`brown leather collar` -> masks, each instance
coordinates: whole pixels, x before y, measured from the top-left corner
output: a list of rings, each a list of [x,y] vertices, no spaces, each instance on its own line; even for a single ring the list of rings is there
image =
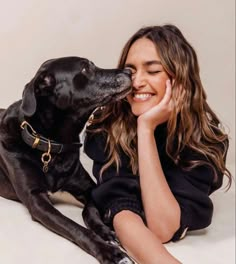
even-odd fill
[[[43,152],[48,152],[49,146],[50,144],[50,152],[53,153],[60,153],[64,152],[75,151],[79,149],[82,145],[80,142],[78,142],[70,144],[62,144],[46,138],[36,132],[33,128],[28,122],[24,120],[21,124],[20,126],[22,130],[21,133],[23,141],[28,145]]]

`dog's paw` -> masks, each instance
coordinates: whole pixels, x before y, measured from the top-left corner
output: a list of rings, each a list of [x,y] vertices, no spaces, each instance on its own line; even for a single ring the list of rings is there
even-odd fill
[[[105,244],[105,245],[103,244],[99,252],[100,253],[97,259],[101,261],[99,262],[102,264],[135,264],[135,263],[127,254],[123,248],[114,246],[113,245]]]
[[[103,226],[102,230],[100,230],[98,234],[105,242],[106,240],[106,243],[116,246],[120,246],[120,243],[116,235],[115,236],[115,232],[110,229],[109,227],[105,226]]]
[[[134,262],[130,259],[128,257],[124,257],[126,258],[121,259],[118,264],[134,264]]]

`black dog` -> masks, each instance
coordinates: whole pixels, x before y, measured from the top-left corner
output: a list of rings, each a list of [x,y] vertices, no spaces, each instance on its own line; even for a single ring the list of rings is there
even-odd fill
[[[79,134],[82,130],[87,120],[95,108],[123,97],[130,91],[130,72],[126,70],[106,70],[97,68],[93,63],[83,58],[71,57],[48,60],[42,65],[34,77],[25,87],[22,100],[16,102],[7,109],[0,112],[0,195],[8,199],[20,201],[28,208],[33,220],[40,222],[49,229],[75,243],[97,259],[102,264],[120,263],[134,263],[118,248],[105,242],[113,237],[112,233],[102,222],[96,209],[90,202],[90,192],[95,184],[83,167],[79,159],[79,149],[81,145],[79,139]],[[66,191],[85,204],[83,216],[85,221],[94,231],[84,228],[62,214],[53,206],[48,196],[48,191],[55,192],[59,190]]]

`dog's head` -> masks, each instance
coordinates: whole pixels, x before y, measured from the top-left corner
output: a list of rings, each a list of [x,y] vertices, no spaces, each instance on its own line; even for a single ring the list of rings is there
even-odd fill
[[[63,57],[65,58],[52,59],[42,64],[35,76],[24,88],[21,108],[25,116],[32,116],[36,112],[37,106],[38,98],[44,98],[48,103],[52,104],[59,109],[73,111],[82,115],[92,111],[97,107],[118,99],[125,97],[131,90],[130,86],[131,84],[130,72],[128,70],[108,69],[102,69],[97,67],[90,61],[84,58],[74,57]]]

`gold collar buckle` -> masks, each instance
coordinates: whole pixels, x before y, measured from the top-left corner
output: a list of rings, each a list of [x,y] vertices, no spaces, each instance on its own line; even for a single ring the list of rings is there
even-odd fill
[[[41,160],[43,163],[43,171],[45,174],[48,170],[48,165],[51,160],[51,153],[50,155],[51,149],[51,143],[49,139],[48,140],[48,151],[42,154],[41,159]]]

